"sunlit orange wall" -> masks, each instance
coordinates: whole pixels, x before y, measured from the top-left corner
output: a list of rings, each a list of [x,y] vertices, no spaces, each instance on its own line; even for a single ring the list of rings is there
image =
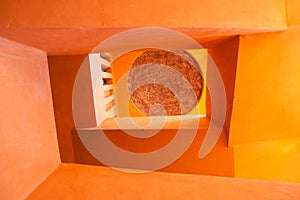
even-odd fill
[[[49,175],[58,165],[60,161],[57,143],[56,133],[48,70],[47,59],[45,52],[0,38],[0,97],[1,101],[0,106],[0,150],[1,154],[0,165],[0,199],[23,199]]]
[[[235,177],[242,178],[259,179],[266,180],[287,181],[296,182],[300,183],[300,137],[296,138],[280,139],[277,140],[265,141],[250,143],[243,144],[234,146],[234,157],[235,173]]]
[[[298,0],[286,0],[287,20],[289,26],[298,25],[300,25],[300,14],[299,16],[300,8],[300,4]]]
[[[241,36],[240,41],[237,72],[236,74],[235,95],[232,115],[230,136],[229,141],[230,145],[240,144],[241,143],[292,137],[300,137],[300,120],[299,116],[300,110],[300,68],[299,70],[300,63],[299,56],[300,48],[299,27],[293,27],[287,31],[279,33]]]
[[[262,34],[243,36],[240,39],[240,43],[233,109],[229,141],[234,147],[235,176],[243,178],[267,179],[274,180],[300,182],[300,175],[299,171],[300,167],[300,126],[299,128],[300,120],[299,116],[300,110],[300,61],[299,57],[300,47],[300,26],[295,26],[284,32],[269,34]]]

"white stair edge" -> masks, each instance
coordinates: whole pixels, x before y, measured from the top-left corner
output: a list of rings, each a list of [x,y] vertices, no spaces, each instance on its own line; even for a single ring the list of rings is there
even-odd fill
[[[107,84],[109,85],[104,85],[103,88],[104,91],[112,90],[113,89],[113,85],[111,84]]]
[[[100,58],[100,60],[101,64],[106,65],[104,66],[110,67],[110,64],[112,64],[108,61],[99,56]]]
[[[102,72],[102,77],[103,79],[107,79],[112,78],[112,74],[108,72]]]
[[[104,99],[105,100],[105,104],[107,104],[114,100],[115,98],[115,96],[113,95],[110,96]]]
[[[114,106],[109,109],[106,113],[105,119],[106,118],[112,118],[116,116],[115,112],[116,108],[115,104]]]

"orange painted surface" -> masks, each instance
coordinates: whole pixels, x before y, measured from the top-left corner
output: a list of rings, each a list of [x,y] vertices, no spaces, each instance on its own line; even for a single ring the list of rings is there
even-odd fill
[[[299,58],[300,46],[300,26],[291,28],[285,32],[269,34],[248,35],[240,37],[240,43],[235,88],[235,96],[233,104],[233,108],[230,131],[229,144],[234,145],[243,143],[283,138],[300,137],[300,120],[299,116],[300,110],[300,72],[299,68],[300,62]]]
[[[300,4],[298,0],[286,0],[287,17],[288,25],[289,26],[300,25],[300,14],[299,16],[300,8]]]
[[[225,131],[226,129],[227,134],[229,133],[231,118],[232,109],[234,94],[235,75],[236,73],[237,62],[239,43],[239,38],[237,37],[222,43],[212,48],[210,48],[208,52],[211,57],[214,61],[222,77],[226,93],[227,107],[226,117],[224,125]],[[209,95],[207,95],[208,102],[207,105],[209,112],[208,111],[208,116],[210,116],[210,110],[211,106],[210,104]],[[209,75],[209,67],[208,69],[208,77]]]
[[[0,36],[44,50],[50,55],[70,55],[87,54],[101,42],[107,38],[113,35],[129,29],[130,28],[114,28],[105,27],[101,28],[32,28],[0,28]],[[275,31],[279,31],[276,29],[228,29],[224,28],[222,29],[200,28],[176,28],[177,31],[184,33],[198,41],[205,47],[211,47],[238,34],[254,33],[258,32]]]
[[[213,199],[236,200],[244,199],[247,200],[257,199],[270,200],[278,199],[291,200],[300,198],[300,184],[277,182],[227,178],[206,176],[194,175],[176,174],[156,172],[141,174],[130,174],[113,170],[108,168],[81,165],[67,164],[62,164],[58,169],[47,178],[45,182],[38,187],[28,198],[28,200],[41,199],[173,199]]]
[[[300,137],[296,138],[292,138],[269,141],[250,143],[239,145],[234,146],[234,155],[235,173],[235,177],[242,178],[272,180],[287,181],[296,182],[300,183]]]
[[[232,148],[227,148],[227,140],[225,131],[222,132],[221,136],[216,145],[209,155],[203,159],[199,159],[198,154],[208,127],[210,121],[205,118],[201,118],[196,137],[191,145],[181,157],[173,163],[158,171],[182,173],[189,173],[211,175],[232,177],[234,172],[233,159],[233,153]],[[180,127],[181,120],[177,117],[172,119],[167,119],[163,129],[154,136],[145,139],[132,137],[117,129],[112,127],[116,127],[112,120],[109,120],[104,123],[102,127],[104,129],[107,136],[114,144],[121,148],[131,152],[144,153],[154,151],[164,147],[176,136],[178,127]]]
[[[76,75],[78,70],[86,55],[79,55],[77,56],[52,56],[48,57],[50,78],[52,91],[55,118],[56,120],[56,127],[58,136],[58,140],[60,151],[61,158],[63,162],[75,162],[74,152],[73,148],[72,137],[72,131],[75,127],[72,110],[72,97],[73,87]]]
[[[107,37],[126,29],[137,27],[168,27],[182,32],[192,37],[206,46],[211,46],[217,42],[226,38],[240,34],[247,34],[261,32],[266,32],[282,30],[286,29],[286,13],[284,0],[253,0],[246,3],[242,0],[225,1],[221,0],[189,0],[188,2],[183,0],[176,0],[171,2],[167,0],[156,1],[126,0],[115,1],[91,0],[87,3],[83,0],[65,0],[57,2],[46,0],[42,2],[35,0],[2,0],[0,3],[0,36],[32,46],[47,51],[50,55],[82,54],[86,54]]]
[[[57,142],[53,109],[46,54],[45,52],[0,38],[0,114],[0,181],[0,199],[23,199],[45,179],[58,165],[60,161]]]
[[[0,36],[44,50],[45,52],[0,38],[0,133],[0,180],[0,199],[23,199],[42,182],[29,199],[78,199],[103,197],[108,198],[122,197],[126,199],[154,198],[171,199],[209,199],[213,197],[217,199],[300,199],[300,185],[267,181],[266,182],[179,174],[155,173],[136,175],[120,173],[107,168],[76,165],[62,165],[43,182],[46,177],[57,167],[60,161],[57,143],[57,137],[62,161],[103,165],[87,152],[74,129],[72,113],[72,91],[76,73],[85,55],[73,56],[48,56],[51,82],[50,86],[46,55],[86,54],[102,41],[112,35],[131,28],[149,26],[168,27],[186,34],[210,49],[209,52],[218,66],[224,81],[227,95],[227,115],[224,129],[220,138],[212,152],[204,159],[198,159],[199,149],[206,133],[205,128],[200,128],[194,141],[190,147],[180,158],[170,165],[160,170],[164,172],[188,173],[247,178],[300,182],[300,117],[300,72],[299,67],[300,37],[300,5],[298,0],[258,0],[248,1],[240,0],[226,1],[193,0],[189,1],[177,0],[171,2],[167,0],[156,1],[126,0],[115,1],[93,0],[87,3],[83,0],[44,1],[32,0],[2,0],[0,4]],[[155,136],[146,140],[130,137],[119,130],[107,130],[106,134],[112,142],[125,149],[136,152],[149,152],[164,146],[175,136],[177,130],[165,129]],[[133,115],[141,115],[131,102],[130,107]],[[210,101],[207,97],[207,109],[209,117]],[[287,31],[275,33],[265,33],[286,30],[287,25],[291,26]],[[227,135],[229,131],[229,147],[227,147]],[[53,93],[53,104],[52,106],[51,89]],[[242,35],[238,40],[235,35]],[[54,122],[55,113],[56,129]]]
[[[1,27],[8,27],[12,28],[17,27],[92,27],[138,27],[145,26],[174,27],[227,27],[231,28],[235,27],[240,28],[281,28],[286,26],[285,0],[254,0],[246,3],[242,0],[225,1],[221,0],[216,0],[212,1],[206,0],[192,0],[188,1],[180,0],[175,0],[171,2],[168,0],[155,1],[125,0],[114,1],[102,0],[92,0],[88,2],[81,0],[74,1],[70,0],[66,0],[58,2],[54,2],[50,0],[41,1],[33,0],[7,0],[1,1],[0,12],[2,16],[0,22]]]
[[[177,160],[169,166],[166,167],[159,171],[169,172],[186,173],[208,175],[228,177],[234,177],[233,153],[233,149],[231,147],[227,147],[227,138],[226,133],[224,129],[220,137],[220,138],[209,155],[202,159],[199,159],[198,154],[201,146],[203,142],[204,137],[206,133],[206,130],[199,130],[192,144],[188,150]]]
[[[224,130],[221,135],[221,136],[216,145],[209,155],[203,159],[199,159],[198,154],[204,138],[209,122],[206,118],[201,119],[200,127],[194,140],[190,147],[187,150],[179,159],[164,168],[163,168],[158,171],[168,172],[211,175],[220,176],[233,177],[234,173],[233,158],[233,150],[231,147],[227,148],[227,138]],[[168,125],[169,127],[158,132],[155,136],[145,139],[132,137],[120,130],[116,130],[115,128],[111,128],[111,122],[106,122],[105,126],[109,125],[104,131],[109,140],[117,146],[130,152],[143,153],[154,151],[160,149],[166,145],[174,138],[177,133],[176,127],[179,125],[171,121],[171,124]],[[76,162],[77,163],[99,165],[103,165],[89,154],[82,144],[82,143],[78,137],[76,132],[74,132],[75,139],[74,142]],[[80,134],[84,134],[83,130]]]

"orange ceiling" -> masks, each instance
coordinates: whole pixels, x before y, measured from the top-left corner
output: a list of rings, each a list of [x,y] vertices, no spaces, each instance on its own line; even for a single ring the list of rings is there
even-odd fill
[[[166,27],[174,29],[184,33],[193,38],[207,47],[211,47],[233,36],[240,34],[248,34],[260,32],[269,32],[283,30],[287,28],[285,5],[285,0],[262,0],[246,1],[238,0],[230,1],[216,0],[212,1],[206,0],[189,0],[191,1],[175,0],[170,5],[169,0],[153,1],[128,0],[114,1],[105,1],[93,0],[89,1],[81,0],[74,1],[70,0],[53,1],[49,0],[42,1],[34,0],[6,0],[0,2],[0,36],[32,46],[46,51],[49,55],[78,54],[90,52],[93,48],[106,38],[121,31],[137,27]]]

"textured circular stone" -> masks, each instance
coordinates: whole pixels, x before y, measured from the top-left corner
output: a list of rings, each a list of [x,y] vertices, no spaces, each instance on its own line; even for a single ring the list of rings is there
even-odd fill
[[[203,77],[202,79],[200,68],[194,58],[187,51],[169,51],[153,49],[146,51],[135,60],[130,70],[128,78],[128,86],[132,101],[141,112],[149,116],[180,115],[185,114],[192,110],[200,99],[203,88]]]

